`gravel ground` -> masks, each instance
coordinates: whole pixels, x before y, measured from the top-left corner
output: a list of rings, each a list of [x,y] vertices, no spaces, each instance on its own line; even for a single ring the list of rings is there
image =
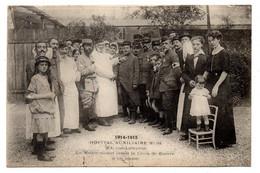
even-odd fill
[[[83,130],[81,134],[72,134],[67,138],[54,138],[56,150],[50,153],[57,155],[53,162],[42,162],[37,160],[36,156],[31,155],[32,148],[30,145],[30,141],[25,139],[25,105],[21,104],[8,104],[7,129],[7,165],[10,167],[20,167],[51,166],[49,167],[58,166],[134,166],[206,166],[251,166],[251,112],[249,107],[238,107],[234,108],[236,130],[237,136],[237,144],[230,148],[219,150],[215,150],[209,145],[200,146],[197,151],[194,144],[189,145],[187,141],[179,141],[177,132],[174,131],[172,135],[165,136],[158,130],[150,127],[145,124],[141,124],[137,123],[131,126],[122,122],[120,118],[115,118],[114,123],[111,127],[98,127],[95,132],[90,132]],[[155,142],[150,145],[125,145],[121,144],[115,145],[100,143],[95,143],[98,141],[104,141],[115,142],[121,140],[115,140],[115,135],[138,136],[138,140],[124,140],[127,141],[138,141]],[[138,150],[130,149],[129,152],[133,151],[136,155],[130,155],[116,152],[126,151],[121,149],[115,150],[114,146],[123,147],[128,146],[140,147],[144,147],[146,150]],[[86,153],[91,152],[115,152],[117,155],[101,154],[96,154]],[[153,151],[157,155],[151,155]],[[158,142],[162,144],[153,144]],[[90,143],[92,140],[95,144]]]

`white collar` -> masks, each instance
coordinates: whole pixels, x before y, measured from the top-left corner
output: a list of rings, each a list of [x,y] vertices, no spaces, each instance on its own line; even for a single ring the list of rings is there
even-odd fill
[[[224,49],[221,45],[220,47],[220,43],[212,52],[212,55],[218,54],[220,51]]]
[[[205,55],[204,51],[201,49],[200,48],[199,53],[198,51],[195,55],[194,53],[194,57],[196,57],[201,54],[204,55]]]

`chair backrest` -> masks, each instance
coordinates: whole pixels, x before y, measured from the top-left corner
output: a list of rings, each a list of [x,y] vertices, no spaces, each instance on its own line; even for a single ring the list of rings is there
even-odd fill
[[[210,127],[213,131],[214,133],[215,131],[217,118],[218,112],[218,107],[213,105],[209,105],[211,113],[208,117],[210,124],[212,124],[212,126]]]

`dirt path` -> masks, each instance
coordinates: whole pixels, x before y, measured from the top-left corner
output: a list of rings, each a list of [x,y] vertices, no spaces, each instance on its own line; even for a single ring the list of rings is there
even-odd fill
[[[111,166],[112,161],[114,166],[130,166],[134,165],[138,166],[142,165],[153,166],[206,166],[250,166],[251,150],[251,125],[250,108],[242,107],[238,107],[234,108],[236,130],[237,136],[237,144],[231,148],[220,150],[215,150],[210,146],[201,146],[199,150],[196,150],[195,145],[189,145],[187,141],[179,141],[177,131],[168,136],[163,136],[160,131],[143,124],[137,123],[131,126],[122,122],[120,118],[115,119],[113,126],[109,127],[98,127],[96,132],[90,132],[83,130],[81,134],[72,134],[67,138],[54,138],[56,150],[51,152],[57,156],[53,162],[43,162],[37,161],[36,156],[31,155],[32,148],[29,141],[25,139],[25,106],[21,104],[17,105],[9,105],[9,114],[7,117],[7,129],[8,133],[7,148],[7,158],[8,166],[61,166]],[[132,140],[128,139],[116,140],[114,135],[137,136],[138,140]],[[126,144],[126,142],[134,142],[133,141],[146,142],[149,144]],[[95,152],[101,153],[98,156]],[[122,142],[116,144],[116,142]]]

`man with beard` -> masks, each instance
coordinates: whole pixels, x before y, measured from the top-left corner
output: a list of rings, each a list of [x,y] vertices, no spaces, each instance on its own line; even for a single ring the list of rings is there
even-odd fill
[[[81,80],[78,88],[79,90],[80,100],[81,98],[83,116],[82,118],[84,128],[89,131],[95,131],[96,125],[95,126],[97,116],[95,115],[94,108],[95,96],[97,92],[98,88],[98,85],[96,79],[96,75],[94,67],[94,62],[90,56],[93,50],[93,43],[91,39],[83,39],[82,41],[82,45],[84,49],[84,53],[78,57],[78,67],[81,74]]]
[[[166,123],[166,127],[167,127],[163,135],[167,135],[172,133],[172,131],[176,129],[176,123],[177,109],[179,90],[178,82],[180,78],[181,72],[181,70],[179,66],[179,60],[178,56],[171,48],[170,39],[166,36],[162,38],[162,50],[163,48],[165,54],[163,58],[163,63],[161,67],[160,77],[161,79],[159,90],[162,96],[162,106],[165,116]]]
[[[141,105],[140,109],[141,113],[141,120],[139,121],[140,123],[151,122],[152,120],[150,116],[149,118],[149,112],[148,108],[145,103],[147,98],[147,94],[149,90],[150,86],[149,85],[149,80],[151,76],[150,74],[153,69],[153,67],[150,60],[151,55],[156,54],[156,53],[151,47],[151,38],[149,37],[144,37],[142,40],[143,50],[142,54],[138,57],[139,62],[140,74],[139,84],[138,88],[140,93]]]
[[[141,43],[142,41],[142,37],[143,39],[142,35],[138,34],[136,34],[133,36],[134,42]]]
[[[125,60],[120,63],[117,70],[119,87],[119,94],[121,95],[123,108],[129,108],[130,114],[130,119],[128,116],[127,110],[123,109],[124,113],[124,120],[122,121],[129,121],[129,124],[133,124],[136,123],[136,114],[137,108],[140,104],[140,100],[139,93],[137,89],[138,88],[139,74],[139,65],[138,58],[134,56],[131,52],[131,42],[127,41],[123,41],[123,51]]]

